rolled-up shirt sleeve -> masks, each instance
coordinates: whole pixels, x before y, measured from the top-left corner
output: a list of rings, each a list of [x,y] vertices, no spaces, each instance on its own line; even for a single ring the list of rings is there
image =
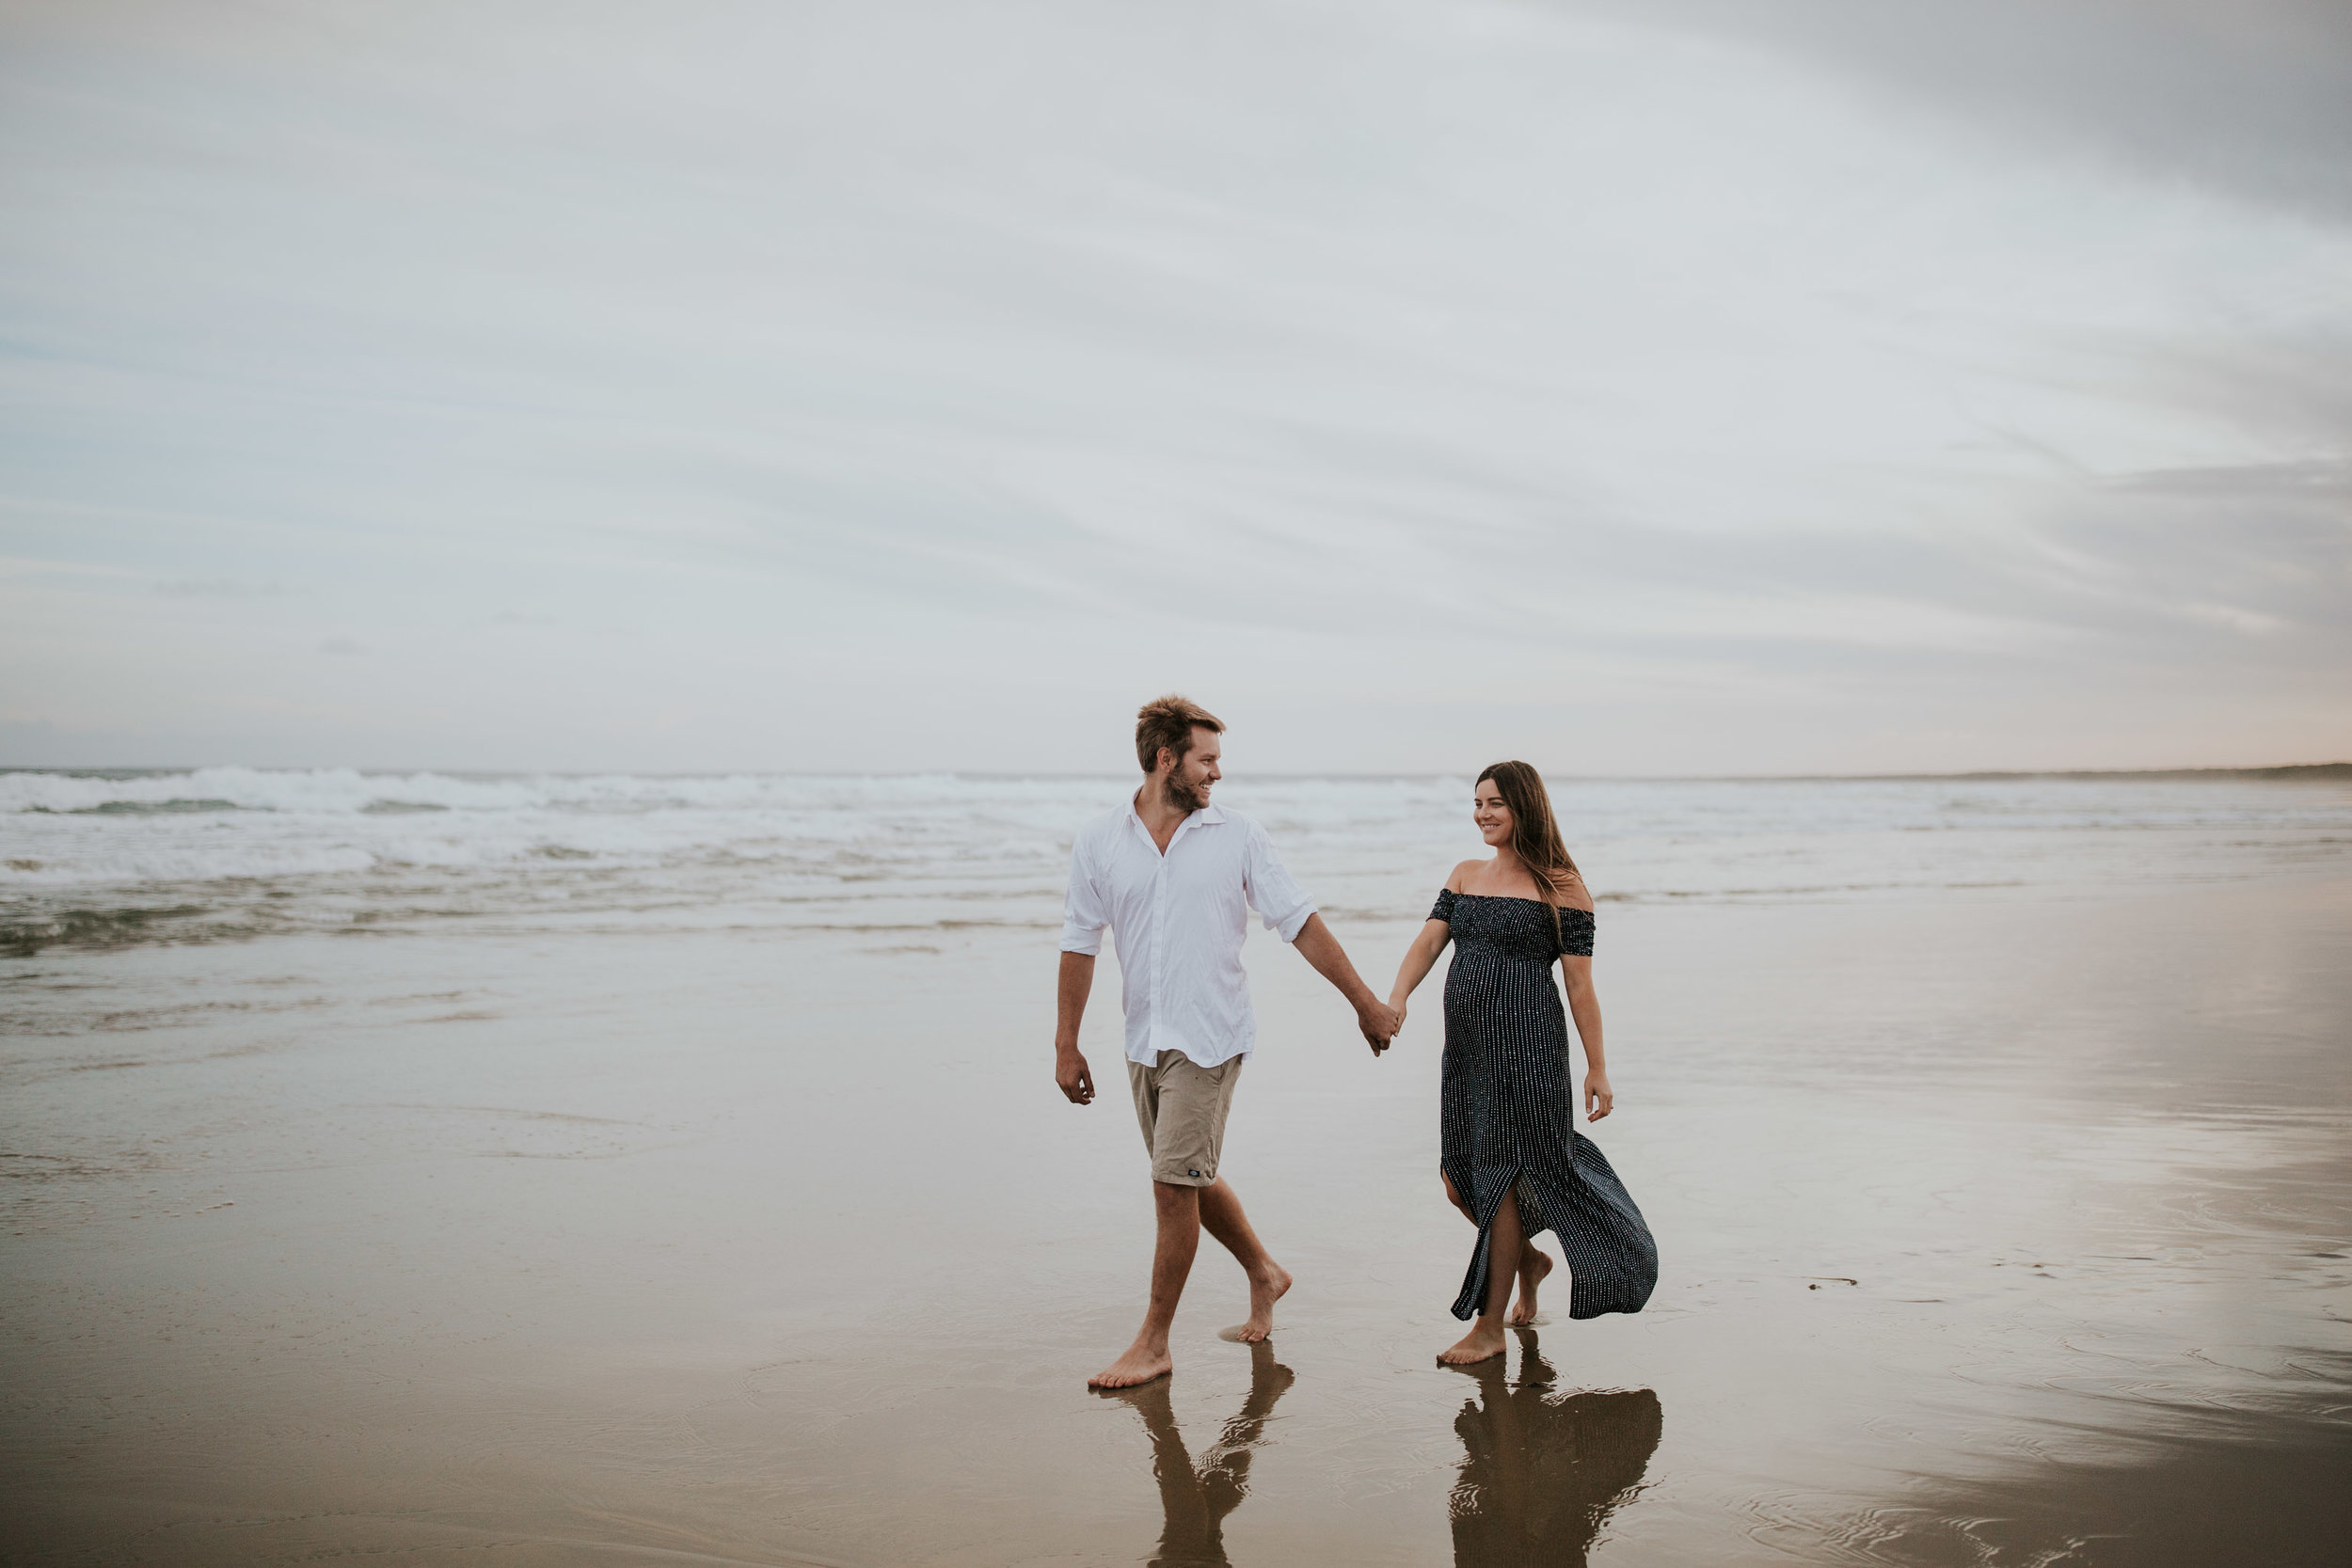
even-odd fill
[[[1088,955],[1100,955],[1103,931],[1109,925],[1106,899],[1095,873],[1084,836],[1073,846],[1070,876],[1065,900],[1065,919],[1060,949],[1065,952]]]
[[[1245,890],[1250,905],[1258,911],[1266,929],[1276,931],[1285,942],[1294,942],[1309,918],[1316,912],[1315,905],[1293,879],[1275,851],[1267,835],[1253,823],[1248,840]]]

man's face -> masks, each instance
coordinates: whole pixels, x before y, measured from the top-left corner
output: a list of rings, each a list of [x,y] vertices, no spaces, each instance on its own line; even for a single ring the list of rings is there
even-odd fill
[[[1195,726],[1192,731],[1192,745],[1182,759],[1166,773],[1164,786],[1170,801],[1189,812],[1206,808],[1214,785],[1221,779],[1220,763],[1221,757],[1220,736],[1203,727]]]

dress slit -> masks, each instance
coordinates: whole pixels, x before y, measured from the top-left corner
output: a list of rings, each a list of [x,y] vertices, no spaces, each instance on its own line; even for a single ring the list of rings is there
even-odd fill
[[[1453,1309],[1457,1318],[1478,1315],[1490,1279],[1492,1235],[1502,1198],[1524,1187],[1524,1166],[1515,1169],[1509,1180],[1501,1186],[1492,1204],[1479,1222],[1479,1235],[1463,1290]],[[1522,1196],[1519,1205],[1523,1236],[1534,1234],[1527,1228],[1527,1207]],[[1462,1308],[1465,1302],[1471,1304],[1467,1315]]]

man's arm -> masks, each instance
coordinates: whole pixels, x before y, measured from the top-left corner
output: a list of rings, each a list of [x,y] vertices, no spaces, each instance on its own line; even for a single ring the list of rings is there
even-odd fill
[[[1096,960],[1095,955],[1065,951],[1061,952],[1057,989],[1057,1020],[1056,1037],[1056,1082],[1072,1103],[1089,1104],[1095,1093],[1089,1066],[1078,1046],[1081,1019],[1089,996]]]
[[[1290,941],[1319,973],[1338,989],[1357,1011],[1359,1026],[1375,1055],[1385,1050],[1400,1025],[1395,1015],[1365,984],[1304,893],[1288,873],[1263,830],[1251,823],[1244,891],[1267,926]]]
[[[1384,1051],[1398,1029],[1395,1015],[1364,983],[1334,935],[1317,913],[1310,915],[1292,943],[1318,973],[1337,988],[1356,1010],[1359,1029],[1375,1055]]]

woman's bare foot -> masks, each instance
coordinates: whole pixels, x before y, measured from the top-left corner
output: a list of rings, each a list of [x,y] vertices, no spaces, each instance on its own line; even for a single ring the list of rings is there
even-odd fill
[[[1537,1287],[1554,1267],[1549,1255],[1530,1243],[1524,1247],[1518,1275],[1518,1293],[1517,1302],[1509,1316],[1512,1326],[1524,1327],[1534,1323],[1537,1313]]]
[[[1232,1337],[1240,1342],[1254,1343],[1265,1340],[1272,1333],[1274,1305],[1292,1288],[1293,1276],[1279,1265],[1269,1261],[1262,1274],[1250,1275],[1250,1314],[1247,1322],[1232,1332]]]
[[[1165,1345],[1151,1349],[1139,1340],[1110,1366],[1089,1380],[1089,1386],[1100,1389],[1112,1389],[1136,1386],[1172,1373],[1172,1359]]]
[[[1502,1354],[1505,1341],[1502,1324],[1498,1322],[1490,1326],[1483,1323],[1476,1326],[1459,1341],[1438,1355],[1439,1362],[1450,1365],[1470,1365]]]

